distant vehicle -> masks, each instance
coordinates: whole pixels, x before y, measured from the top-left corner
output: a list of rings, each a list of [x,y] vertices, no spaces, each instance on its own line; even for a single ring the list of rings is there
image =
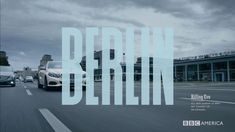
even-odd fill
[[[49,61],[46,65],[45,67],[40,67],[38,74],[38,88],[43,88],[47,90],[50,88],[55,88],[62,87],[62,62],[58,61]],[[86,74],[83,70],[81,73],[83,78],[82,84],[83,88],[84,91],[86,87]],[[73,86],[74,84],[74,74],[71,74],[70,77],[70,85]]]
[[[0,85],[11,85],[9,86],[15,87],[15,76],[13,70],[11,66],[0,66]]]
[[[26,76],[24,80],[25,84],[27,82],[33,82],[34,81],[32,76]]]

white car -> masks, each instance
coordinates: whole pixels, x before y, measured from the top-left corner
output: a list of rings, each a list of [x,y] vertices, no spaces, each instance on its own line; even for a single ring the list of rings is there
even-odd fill
[[[26,76],[24,80],[25,84],[27,82],[33,82],[34,81],[32,76]]]
[[[38,88],[43,88],[47,90],[50,88],[57,88],[62,86],[62,62],[58,61],[48,61],[45,67],[40,67],[40,69],[38,73]],[[83,89],[84,91],[86,87],[86,74],[83,70],[82,72],[83,79],[82,83]],[[74,74],[71,74],[70,77],[70,86],[74,86]]]

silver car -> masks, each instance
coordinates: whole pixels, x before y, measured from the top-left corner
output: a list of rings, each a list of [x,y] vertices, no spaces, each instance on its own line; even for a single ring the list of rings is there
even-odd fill
[[[12,67],[8,66],[0,66],[0,85],[9,85],[13,87],[15,87],[15,77]]]
[[[26,76],[24,80],[25,84],[27,82],[32,82],[33,84],[34,81],[32,76]]]

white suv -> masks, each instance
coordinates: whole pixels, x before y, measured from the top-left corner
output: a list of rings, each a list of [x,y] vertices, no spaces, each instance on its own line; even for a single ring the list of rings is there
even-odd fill
[[[57,88],[62,86],[62,62],[58,61],[49,61],[46,65],[45,67],[40,67],[40,69],[38,73],[38,88],[43,88],[47,90],[50,88]],[[84,91],[86,87],[86,73],[83,71],[81,74],[83,75],[82,86]],[[70,86],[74,86],[74,74],[70,74]]]

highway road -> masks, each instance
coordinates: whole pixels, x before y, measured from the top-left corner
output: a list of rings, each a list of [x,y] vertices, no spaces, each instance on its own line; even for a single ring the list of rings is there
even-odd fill
[[[79,104],[71,106],[65,106],[61,105],[61,90],[56,90],[46,91],[42,89],[38,89],[36,83],[29,83],[17,82],[16,87],[8,87],[4,86],[0,87],[0,132],[7,132],[71,132],[69,131],[78,132],[170,132],[174,131],[179,132],[231,132],[235,130],[235,83],[174,83],[174,98],[175,104],[172,106],[167,106],[163,105],[159,106],[155,106],[151,105],[147,106],[129,106],[125,105],[119,106],[112,105],[108,106],[96,105],[98,106],[91,106],[85,105],[85,98]],[[211,100],[201,101],[195,101],[201,103],[196,111],[191,110],[195,102],[190,99],[191,94],[203,95],[205,94],[211,97]],[[221,123],[214,125],[209,124],[197,126],[191,125],[183,125],[183,121],[189,123],[189,121],[198,121],[202,122],[217,121]],[[95,94],[100,97],[101,91],[101,82],[97,82],[95,85]],[[136,81],[136,95],[140,95],[140,83]],[[201,104],[207,108],[200,107]],[[110,96],[113,97],[113,92]]]

